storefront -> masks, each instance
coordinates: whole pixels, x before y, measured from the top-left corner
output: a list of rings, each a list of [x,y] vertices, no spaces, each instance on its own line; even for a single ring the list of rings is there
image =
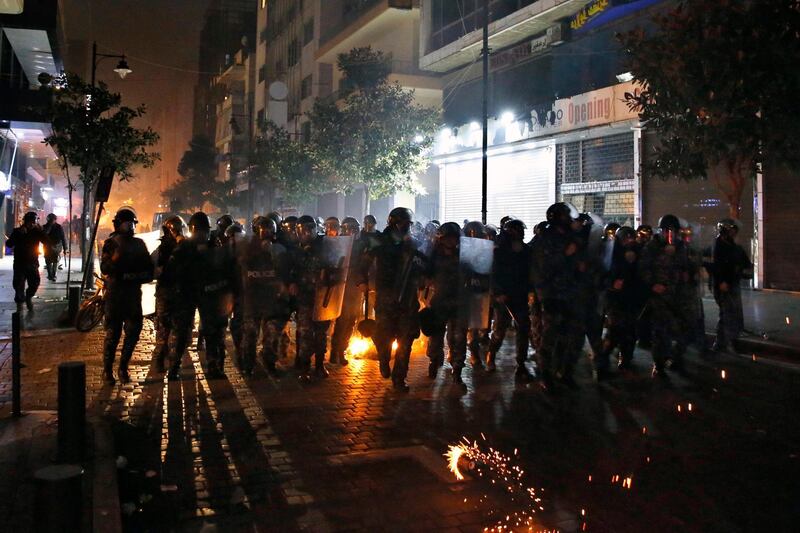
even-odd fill
[[[638,167],[640,138],[636,114],[630,111],[624,101],[624,94],[636,90],[632,83],[624,83],[556,101],[521,114],[509,111],[489,121],[488,221],[496,224],[504,215],[512,215],[523,220],[530,226],[544,219],[547,207],[555,201],[570,201],[580,210],[597,213],[606,220],[629,224],[637,224],[641,216]],[[434,161],[440,170],[439,213],[441,221],[480,220],[481,211],[481,150],[482,132],[478,122],[443,130],[436,145]]]

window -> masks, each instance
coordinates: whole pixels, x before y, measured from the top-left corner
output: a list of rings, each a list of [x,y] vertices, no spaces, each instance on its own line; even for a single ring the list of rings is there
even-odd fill
[[[313,41],[314,37],[314,19],[312,18],[304,24],[304,45],[307,45]]]
[[[300,58],[300,46],[299,42],[295,39],[290,43],[288,51],[288,66],[291,67],[295,65],[299,62]]]
[[[302,80],[301,87],[301,99],[309,98],[312,94],[313,88],[313,75],[309,75]]]

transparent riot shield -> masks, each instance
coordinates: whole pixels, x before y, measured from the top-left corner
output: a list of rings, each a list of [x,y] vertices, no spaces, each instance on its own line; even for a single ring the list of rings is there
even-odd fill
[[[334,320],[341,315],[342,307],[346,285],[346,281],[353,245],[353,236],[344,236],[342,237],[325,237],[322,244],[321,255],[322,267],[320,271],[316,290],[313,317],[313,321],[325,321]]]
[[[487,328],[489,321],[489,315],[491,306],[490,293],[490,284],[494,253],[494,242],[489,240],[462,236],[460,240],[460,273],[462,281],[464,305],[463,309],[466,314],[468,328]]]

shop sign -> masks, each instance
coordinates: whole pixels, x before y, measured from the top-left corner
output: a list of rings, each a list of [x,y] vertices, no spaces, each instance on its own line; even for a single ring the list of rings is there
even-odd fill
[[[619,180],[596,181],[576,183],[562,183],[560,187],[561,194],[573,195],[578,194],[584,194],[603,193],[629,191],[634,190],[634,180],[629,179]]]
[[[593,0],[573,16],[570,20],[570,28],[573,30],[578,30],[585,26],[591,19],[609,8],[610,4],[610,0]]]

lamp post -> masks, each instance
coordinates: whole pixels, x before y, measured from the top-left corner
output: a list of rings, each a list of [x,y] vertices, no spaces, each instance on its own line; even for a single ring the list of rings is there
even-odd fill
[[[111,54],[102,54],[97,52],[97,43],[93,41],[92,55],[91,85],[94,87],[96,83],[96,73],[99,62],[107,58],[121,59],[114,71],[124,80],[126,76],[132,72],[126,60],[126,56],[123,54],[119,55]]]
[[[132,72],[127,62],[124,54],[119,55],[113,54],[104,54],[98,53],[96,40],[92,47],[91,87],[96,87],[96,78],[97,66],[103,59],[112,58],[120,60],[114,70],[124,81],[126,76]],[[84,288],[90,284],[94,273],[93,254],[93,250],[99,226],[99,222],[103,211],[104,202],[100,202],[99,208],[97,210],[95,223],[92,229],[92,233],[88,248],[85,253],[84,274],[81,285],[81,293],[83,293]],[[93,201],[93,219],[94,217],[94,203]]]

